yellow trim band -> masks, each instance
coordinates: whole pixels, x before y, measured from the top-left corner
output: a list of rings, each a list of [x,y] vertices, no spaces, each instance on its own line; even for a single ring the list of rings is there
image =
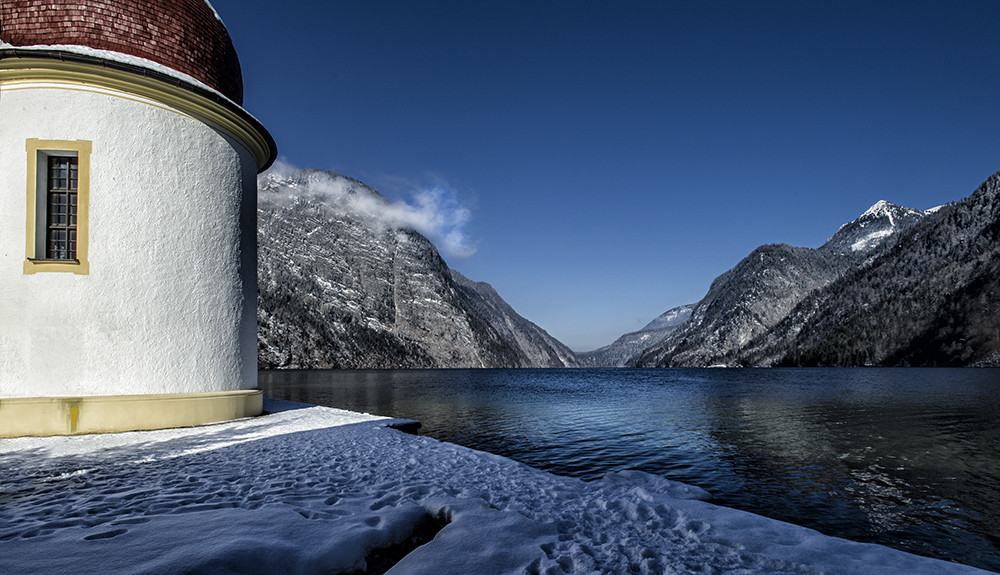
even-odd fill
[[[264,128],[244,110],[236,104],[224,105],[187,88],[128,71],[82,62],[25,56],[0,59],[0,86],[29,82],[51,82],[99,87],[147,98],[177,109],[227,133],[244,144],[255,157],[258,173],[266,168],[276,159],[277,151],[273,140]]]
[[[39,272],[68,272],[81,275],[89,274],[88,245],[89,221],[89,187],[90,157],[92,150],[92,142],[84,140],[68,141],[30,139],[26,140],[27,163],[26,210],[26,246],[23,273],[32,274]],[[41,179],[38,172],[39,152],[57,154],[75,151],[78,163],[76,261],[37,261],[40,257],[37,244],[39,218],[36,210],[39,200],[39,192],[44,199],[46,191],[38,189],[38,184]],[[42,167],[43,174],[47,168]]]
[[[255,416],[262,414],[263,392],[259,390],[238,390],[226,392],[171,394],[28,398],[0,398],[0,437],[72,435],[160,429],[191,426]]]

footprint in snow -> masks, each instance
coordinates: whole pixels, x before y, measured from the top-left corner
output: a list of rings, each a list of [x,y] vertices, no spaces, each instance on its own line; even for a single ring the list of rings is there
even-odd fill
[[[112,538],[123,534],[127,532],[127,529],[116,529],[113,530],[86,536],[84,539],[88,541],[99,540]]]
[[[399,501],[400,497],[397,495],[390,495],[371,504],[370,508],[372,511],[376,511],[382,508],[387,506],[394,505]]]
[[[152,520],[150,518],[142,517],[131,518],[117,520],[111,525],[132,525],[146,523]]]

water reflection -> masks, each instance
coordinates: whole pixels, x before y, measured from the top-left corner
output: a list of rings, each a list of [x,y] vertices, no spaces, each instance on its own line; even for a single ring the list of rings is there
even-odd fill
[[[1000,370],[773,369],[769,370],[477,370],[260,372],[260,385],[268,396],[420,420],[426,435],[503,455],[556,473],[592,479],[614,470],[639,469],[701,486],[711,492],[720,503],[812,527],[829,534],[878,543],[1000,571],[1000,426]]]
[[[767,515],[769,505],[779,517],[852,539],[891,544],[915,552],[943,557],[963,556],[963,561],[997,569],[998,454],[996,372],[965,371],[956,379],[956,370],[939,371],[869,370],[833,370],[814,382],[817,372],[793,373],[799,384],[789,383],[772,393],[717,397],[713,410],[722,419],[709,426],[719,450],[738,472],[743,484],[734,483],[721,499],[735,506],[751,508]]]

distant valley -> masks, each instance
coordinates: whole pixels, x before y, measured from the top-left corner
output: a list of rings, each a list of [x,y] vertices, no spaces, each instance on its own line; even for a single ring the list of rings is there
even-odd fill
[[[666,337],[689,319],[694,308],[694,303],[670,309],[656,318],[638,331],[628,333],[623,335],[607,346],[591,351],[576,353],[581,365],[589,367],[627,367],[634,366],[641,355],[647,350],[661,343]]]
[[[934,210],[914,210],[882,201],[840,229],[819,249],[783,245],[763,245],[713,281],[702,301],[668,310],[649,324],[598,350],[575,353],[512,309],[489,284],[471,281],[448,267],[429,240],[410,228],[387,224],[371,214],[370,202],[389,202],[361,182],[325,171],[273,170],[259,177],[258,361],[261,368],[568,367],[847,366],[1000,365],[1000,252],[1000,175],[995,174],[966,199]]]

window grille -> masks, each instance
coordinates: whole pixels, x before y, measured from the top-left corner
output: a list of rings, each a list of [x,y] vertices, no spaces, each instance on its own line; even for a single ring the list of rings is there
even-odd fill
[[[63,260],[76,260],[77,236],[78,172],[78,163],[76,157],[63,157],[49,156],[48,161],[46,254],[46,259]]]

